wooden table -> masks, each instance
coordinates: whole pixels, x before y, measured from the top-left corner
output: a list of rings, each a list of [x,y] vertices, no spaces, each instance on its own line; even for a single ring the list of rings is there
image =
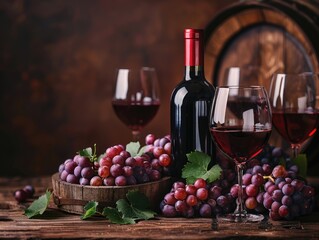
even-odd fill
[[[57,209],[53,202],[49,204],[49,208],[41,218],[29,219],[23,215],[25,208],[31,203],[17,204],[12,194],[16,190],[21,188],[27,184],[33,185],[36,190],[36,197],[42,195],[47,188],[51,188],[51,178],[47,176],[38,178],[0,178],[0,239],[55,239],[59,238],[86,239],[192,239],[283,239],[319,239],[319,212],[315,212],[311,215],[291,222],[283,221],[264,221],[260,224],[222,224],[216,225],[211,219],[199,218],[188,219],[184,218],[168,218],[158,217],[152,220],[141,221],[133,225],[119,225],[110,223],[108,220],[98,217],[88,220],[81,220],[79,215],[75,215],[63,212]]]

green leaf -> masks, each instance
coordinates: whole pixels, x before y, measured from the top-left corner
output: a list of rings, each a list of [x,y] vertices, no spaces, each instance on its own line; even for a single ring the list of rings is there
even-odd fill
[[[25,215],[29,218],[31,218],[38,215],[42,215],[44,213],[48,206],[52,193],[48,190],[46,190],[46,193],[33,202],[25,211]]]
[[[106,216],[112,223],[121,224],[134,224],[135,222],[135,220],[131,218],[124,217],[122,213],[117,209],[115,208],[108,207],[104,208],[102,215]]]
[[[222,170],[222,168],[217,164],[215,165],[205,173],[202,177],[203,179],[207,180],[208,183],[210,183],[216,180],[220,177]]]
[[[126,195],[127,198],[131,205],[135,208],[141,209],[141,210],[150,208],[150,203],[148,198],[142,193],[137,190],[133,191],[129,191]]]
[[[126,147],[126,151],[128,151],[131,155],[133,157],[137,156],[138,153],[140,148],[140,143],[138,142],[131,142],[127,144]]]
[[[84,211],[85,211],[83,215],[81,217],[82,220],[84,220],[90,217],[91,217],[97,213],[97,210],[98,202],[94,201],[91,201],[87,203],[84,207]]]
[[[297,165],[299,170],[298,176],[299,175],[304,178],[308,177],[307,176],[307,158],[306,154],[299,154],[296,158],[292,159],[293,163]]]
[[[83,149],[78,152],[81,156],[88,157],[88,158],[92,157],[92,148],[90,147]]]
[[[198,178],[202,178],[208,181],[208,183],[209,183],[219,178],[221,174],[221,169],[218,164],[214,166],[210,169],[208,169],[209,164],[211,160],[210,156],[202,152],[199,151],[195,151],[188,154],[187,153],[188,162],[187,162],[182,170],[182,176],[185,180],[186,178],[186,183],[189,184],[194,183],[194,181]]]
[[[132,203],[130,203],[127,201],[123,199],[116,201],[117,208],[123,215],[123,217],[138,220],[142,219],[146,220],[152,218],[154,218],[154,216],[156,213],[146,209],[140,209],[133,206]]]
[[[145,149],[148,147],[146,145],[144,146],[143,147],[139,149],[137,156],[141,156],[144,152],[145,154]]]

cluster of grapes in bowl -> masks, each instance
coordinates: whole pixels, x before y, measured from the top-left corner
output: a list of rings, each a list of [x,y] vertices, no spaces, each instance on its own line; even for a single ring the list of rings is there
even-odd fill
[[[95,186],[124,186],[145,183],[160,180],[168,171],[168,167],[171,163],[171,144],[170,137],[166,136],[162,138],[156,138],[154,134],[148,134],[145,138],[145,144],[143,153],[139,155],[133,156],[127,151],[123,145],[115,145],[107,148],[104,154],[99,157],[96,161],[92,161],[87,156],[75,155],[72,159],[68,159],[59,166],[59,176],[62,181],[75,184]]]
[[[285,219],[290,220],[300,216],[310,214],[315,207],[314,188],[308,185],[307,182],[298,175],[298,167],[287,156],[281,149],[267,146],[259,157],[250,161],[247,165],[243,177],[243,196],[244,204],[248,212],[253,212],[269,214],[270,219],[275,220]],[[203,217],[211,217],[220,214],[231,213],[235,210],[239,187],[236,181],[235,167],[232,161],[222,156],[218,156],[218,164],[222,167],[222,172],[219,179],[211,183],[203,183],[203,179],[197,179],[194,184],[185,185],[182,181],[173,183],[172,190],[164,196],[160,206],[163,215],[167,217],[173,217],[177,216],[192,217],[196,216]],[[284,160],[286,166],[282,165]],[[200,186],[197,182],[201,182]]]

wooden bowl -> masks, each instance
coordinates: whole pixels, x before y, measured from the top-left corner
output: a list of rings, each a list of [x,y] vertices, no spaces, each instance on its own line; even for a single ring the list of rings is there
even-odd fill
[[[69,213],[81,214],[85,213],[83,207],[90,201],[97,201],[100,207],[111,206],[109,207],[114,207],[117,200],[121,199],[125,199],[128,192],[132,190],[137,190],[147,196],[150,202],[152,210],[156,211],[159,209],[159,205],[165,194],[169,192],[171,188],[171,177],[165,177],[158,181],[141,184],[126,186],[83,186],[79,184],[73,184],[60,180],[59,173],[55,173],[52,177],[53,193],[54,201],[58,208]]]

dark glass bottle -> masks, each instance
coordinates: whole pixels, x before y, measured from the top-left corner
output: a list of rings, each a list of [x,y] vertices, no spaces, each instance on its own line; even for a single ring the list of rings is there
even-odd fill
[[[214,94],[214,88],[205,78],[204,71],[203,30],[199,29],[185,29],[184,33],[185,41],[185,73],[184,78],[176,87],[171,95],[170,106],[170,120],[173,162],[171,169],[171,174],[177,178],[181,177],[181,171],[187,160],[187,154],[195,150],[204,152],[213,157],[215,147],[212,140],[209,129],[209,114],[212,101]]]

